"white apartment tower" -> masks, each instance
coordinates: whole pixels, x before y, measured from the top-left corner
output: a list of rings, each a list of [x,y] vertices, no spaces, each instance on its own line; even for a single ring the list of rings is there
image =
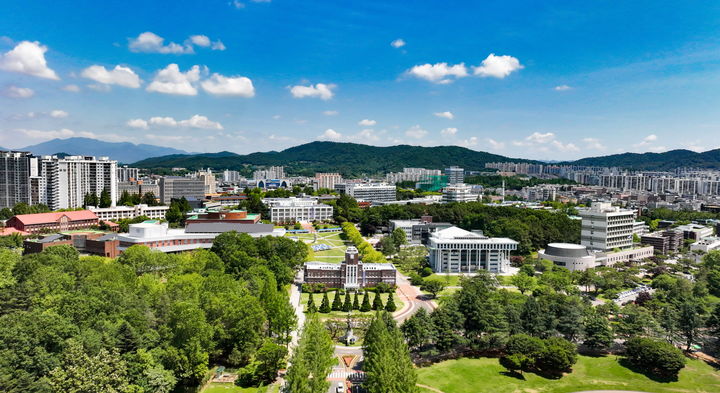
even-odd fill
[[[89,193],[100,196],[103,190],[107,190],[110,194],[113,205],[117,199],[117,161],[111,160],[107,157],[77,156],[69,156],[62,158],[55,156],[42,156],[39,161],[38,173],[40,178],[37,191],[39,203],[46,204],[52,210],[83,207],[85,195]]]
[[[23,203],[32,204],[31,193],[31,183],[30,176],[37,176],[37,158],[33,156],[28,152],[0,151],[0,208],[10,208],[19,203]]]
[[[591,250],[606,251],[611,251],[615,249],[626,250],[632,248],[632,237],[634,229],[635,215],[633,210],[621,209],[606,202],[594,202],[590,209],[580,212],[582,220],[581,233],[581,244]]]
[[[459,184],[464,183],[464,169],[456,166],[452,166],[445,169],[445,174],[448,179],[448,184]]]
[[[336,184],[344,182],[342,176],[338,173],[315,173],[315,183],[316,189],[326,188],[331,190],[334,189]]]

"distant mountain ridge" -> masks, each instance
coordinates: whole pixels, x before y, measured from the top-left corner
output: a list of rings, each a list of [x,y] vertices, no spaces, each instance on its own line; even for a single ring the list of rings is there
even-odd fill
[[[29,151],[37,155],[53,155],[61,152],[73,155],[99,156],[106,156],[123,163],[130,163],[145,159],[152,157],[163,156],[174,154],[190,154],[182,150],[166,147],[144,144],[135,144],[127,142],[106,142],[89,138],[74,137],[65,139],[55,139],[18,149],[12,149],[19,151]]]
[[[457,146],[447,146],[427,147],[404,145],[382,147],[351,143],[317,141],[285,149],[281,151],[260,152],[243,155],[227,152],[204,154],[182,155],[177,154],[143,160],[132,165],[143,168],[163,168],[182,167],[190,169],[209,168],[248,171],[250,166],[263,166],[282,165],[286,167],[288,172],[296,174],[312,175],[316,172],[338,172],[345,176],[359,176],[365,174],[369,175],[401,170],[405,167],[444,168],[451,165],[477,170],[484,168],[485,163],[515,161],[536,162],[522,159],[514,159],[499,155],[476,151]]]
[[[681,167],[694,167],[710,169],[720,169],[720,149],[716,149],[698,153],[693,151],[682,149],[678,149],[660,153],[624,153],[605,156],[585,158],[570,162],[564,162],[558,164],[567,164],[589,166],[618,167],[623,169],[644,170],[655,170],[666,171]]]

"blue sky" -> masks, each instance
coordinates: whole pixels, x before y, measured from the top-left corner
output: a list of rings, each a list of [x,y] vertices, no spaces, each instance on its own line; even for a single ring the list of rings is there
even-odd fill
[[[2,0],[0,16],[0,147],[17,148],[58,137],[86,136],[104,140],[154,144],[201,152],[228,150],[240,153],[281,149],[314,140],[334,140],[373,144],[456,145],[510,156],[543,159],[568,159],[630,151],[660,151],[682,147],[700,151],[720,147],[720,3],[711,1],[686,3],[659,1],[524,1],[287,1],[133,1],[115,2],[75,1],[55,2]]]

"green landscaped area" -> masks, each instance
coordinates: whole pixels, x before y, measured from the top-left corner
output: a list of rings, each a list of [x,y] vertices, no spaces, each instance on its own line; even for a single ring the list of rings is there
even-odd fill
[[[461,277],[465,276],[457,274],[453,275],[433,274],[424,278],[426,280],[439,280],[443,282],[447,286],[459,286]]]
[[[615,356],[597,357],[579,356],[578,361],[573,368],[573,372],[565,375],[559,379],[548,379],[532,373],[524,373],[522,378],[507,374],[496,358],[462,359],[445,361],[428,367],[418,369],[418,383],[432,387],[446,393],[480,393],[484,392],[501,393],[539,393],[543,392],[566,393],[593,390],[626,390],[658,393],[669,392],[720,392],[720,373],[712,367],[700,360],[688,359],[686,366],[680,373],[678,381],[665,383],[656,381],[620,365]],[[431,392],[426,389],[421,389],[422,393]]]
[[[341,311],[333,311],[326,314],[318,314],[321,318],[346,317],[348,313]],[[314,298],[315,305],[319,308],[322,302],[323,297],[323,293],[315,293]],[[398,310],[401,310],[404,304],[397,295],[396,293],[393,293],[395,303]],[[306,309],[309,296],[308,293],[301,293],[301,303]],[[380,295],[384,306],[387,302],[389,294],[383,293]],[[353,310],[352,313],[362,315],[370,315],[375,311],[363,312]],[[331,304],[334,298],[334,292],[328,292],[328,297]],[[373,292],[370,296],[369,300],[371,303],[375,296]],[[360,295],[359,302],[362,303],[362,295]],[[344,302],[344,294],[341,298]]]
[[[244,388],[237,386],[232,383],[210,383],[203,389],[201,393],[276,393],[279,389],[279,385],[275,384],[265,387],[259,388],[256,387]]]
[[[311,260],[322,262],[340,263],[343,260],[346,247],[344,241],[341,236],[344,236],[342,232],[330,232],[326,233],[312,233],[294,234],[288,233],[285,237],[295,238],[300,241],[302,241],[309,245],[325,244],[331,247],[329,250],[319,251],[312,251],[312,256]]]

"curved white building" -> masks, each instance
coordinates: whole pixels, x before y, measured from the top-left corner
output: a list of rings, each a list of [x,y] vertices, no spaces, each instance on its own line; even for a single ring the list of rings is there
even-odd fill
[[[586,246],[577,244],[565,243],[551,243],[543,250],[539,250],[538,255],[539,259],[546,259],[552,261],[555,265],[566,268],[571,271],[579,270],[580,271],[595,267],[596,263],[596,255],[588,250]]]

